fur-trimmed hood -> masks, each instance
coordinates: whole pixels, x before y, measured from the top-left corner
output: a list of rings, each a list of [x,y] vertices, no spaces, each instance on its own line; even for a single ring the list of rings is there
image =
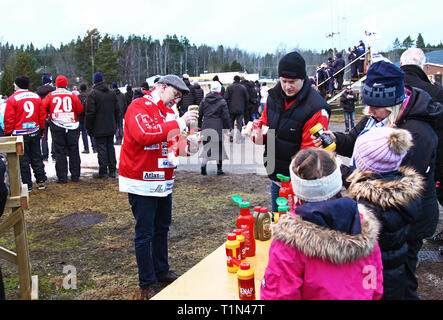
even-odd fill
[[[407,207],[411,201],[421,197],[424,189],[424,179],[412,168],[403,166],[398,169],[399,174],[386,179],[379,175],[369,171],[363,171],[356,169],[346,180],[351,183],[348,189],[349,195],[352,199],[359,200],[364,199],[380,207],[385,210],[394,207],[394,208]]]
[[[361,258],[369,256],[373,251],[376,244],[380,228],[379,222],[369,209],[363,205],[358,204],[358,210],[361,216],[361,233],[353,236],[349,234],[318,225],[308,221],[304,221],[300,216],[289,214],[282,216],[278,222],[273,228],[273,238],[297,249],[310,258],[318,258],[329,261],[336,264],[350,263]]]

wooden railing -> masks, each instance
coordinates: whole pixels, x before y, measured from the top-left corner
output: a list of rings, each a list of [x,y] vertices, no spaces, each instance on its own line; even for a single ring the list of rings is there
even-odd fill
[[[38,299],[38,276],[31,276],[31,269],[24,210],[28,209],[29,200],[27,185],[21,183],[19,158],[24,152],[23,136],[12,136],[10,137],[0,137],[0,153],[6,154],[8,166],[9,186],[10,192],[6,202],[5,211],[0,221],[0,236],[13,228],[14,233],[16,253],[0,246],[0,258],[18,266],[18,270],[21,298],[27,300],[34,299]]]

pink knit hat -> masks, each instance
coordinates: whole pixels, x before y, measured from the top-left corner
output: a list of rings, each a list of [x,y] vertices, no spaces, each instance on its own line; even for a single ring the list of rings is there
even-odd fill
[[[396,129],[388,127],[376,127],[378,128],[373,128],[359,137],[356,142],[354,149],[354,157],[357,168],[363,171],[371,171],[377,173],[384,173],[394,171],[398,169],[409,148],[413,145],[412,136],[407,130],[401,129]]]

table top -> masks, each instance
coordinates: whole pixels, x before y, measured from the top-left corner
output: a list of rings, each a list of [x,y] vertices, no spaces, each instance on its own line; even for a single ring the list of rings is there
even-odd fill
[[[157,294],[150,300],[239,300],[238,291],[238,282],[236,273],[230,273],[227,271],[225,243],[223,244],[180,277]],[[246,258],[254,272],[255,281],[256,299],[260,299],[260,284],[267,266],[269,257],[270,240],[262,241],[256,240],[256,255],[253,257]]]

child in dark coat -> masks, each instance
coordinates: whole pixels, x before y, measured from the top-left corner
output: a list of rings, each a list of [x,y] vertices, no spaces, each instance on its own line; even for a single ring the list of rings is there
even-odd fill
[[[411,225],[417,218],[421,211],[421,196],[424,186],[424,179],[414,169],[407,167],[399,167],[408,150],[412,145],[412,135],[406,130],[387,127],[374,128],[358,138],[355,145],[355,158],[357,168],[347,180],[351,183],[348,190],[350,196],[371,209],[375,214],[382,226],[379,242],[382,253],[383,269],[383,284],[384,290],[383,299],[404,300],[407,286],[406,269],[408,246],[407,238]]]

